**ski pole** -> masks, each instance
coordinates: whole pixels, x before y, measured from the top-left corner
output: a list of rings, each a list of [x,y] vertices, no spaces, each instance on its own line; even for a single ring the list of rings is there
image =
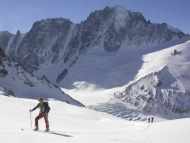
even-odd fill
[[[32,113],[30,111],[30,126],[32,130],[32,123],[33,125],[32,120]]]

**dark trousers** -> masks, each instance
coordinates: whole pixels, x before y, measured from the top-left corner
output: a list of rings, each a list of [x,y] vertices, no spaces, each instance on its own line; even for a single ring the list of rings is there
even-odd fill
[[[35,127],[38,128],[38,121],[39,119],[44,118],[46,126],[46,129],[49,129],[49,124],[48,117],[48,113],[39,113],[39,114],[35,119]]]

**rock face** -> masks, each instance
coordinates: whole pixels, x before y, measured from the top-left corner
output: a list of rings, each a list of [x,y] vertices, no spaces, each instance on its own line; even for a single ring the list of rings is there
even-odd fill
[[[9,42],[11,38],[11,37],[15,36],[7,31],[2,31],[4,32],[0,32],[0,47],[2,48],[6,48],[7,47]]]
[[[64,78],[66,77],[69,72],[71,67],[80,59],[80,56],[86,54],[87,51],[92,50],[95,46],[107,53],[117,53],[123,46],[125,49],[146,48],[155,47],[159,45],[175,41],[178,41],[186,36],[183,32],[179,31],[173,30],[166,24],[154,24],[146,20],[142,14],[137,12],[132,12],[120,7],[106,8],[91,13],[87,19],[79,24],[74,24],[69,20],[61,18],[49,19],[39,21],[34,23],[31,30],[24,35],[19,32],[12,38],[6,50],[7,55],[17,62],[27,71],[39,77],[46,76],[52,83],[59,85],[63,85]]]
[[[137,81],[128,86],[124,91],[120,93],[115,95],[116,98],[119,99],[129,107],[134,110],[143,113],[147,114],[151,114],[164,117],[166,118],[170,118],[177,117],[176,115],[181,115],[184,113],[188,113],[190,109],[190,98],[189,93],[185,90],[183,86],[172,74],[167,67],[166,67],[161,70],[161,71],[154,73],[152,73]]]
[[[52,19],[50,20],[46,20],[38,22],[34,24],[32,29],[26,34],[17,50],[18,52],[18,60],[25,68],[26,69],[31,72],[38,69],[39,65],[44,63],[48,61],[48,62],[53,63],[59,58],[59,54],[61,53],[61,47],[63,47],[67,37],[69,31],[72,26],[72,24],[70,21],[62,19]],[[31,68],[30,65],[34,65]]]

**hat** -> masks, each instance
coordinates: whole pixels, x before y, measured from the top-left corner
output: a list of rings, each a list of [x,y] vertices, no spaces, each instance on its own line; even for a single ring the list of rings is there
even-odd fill
[[[39,97],[39,101],[43,101],[43,100],[42,96],[40,99]]]

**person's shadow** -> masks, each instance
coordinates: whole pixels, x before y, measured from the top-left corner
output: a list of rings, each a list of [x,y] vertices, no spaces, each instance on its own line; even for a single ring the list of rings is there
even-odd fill
[[[50,132],[46,132],[48,133],[60,136],[67,137],[73,137],[73,136],[59,132],[53,131],[48,131]]]

